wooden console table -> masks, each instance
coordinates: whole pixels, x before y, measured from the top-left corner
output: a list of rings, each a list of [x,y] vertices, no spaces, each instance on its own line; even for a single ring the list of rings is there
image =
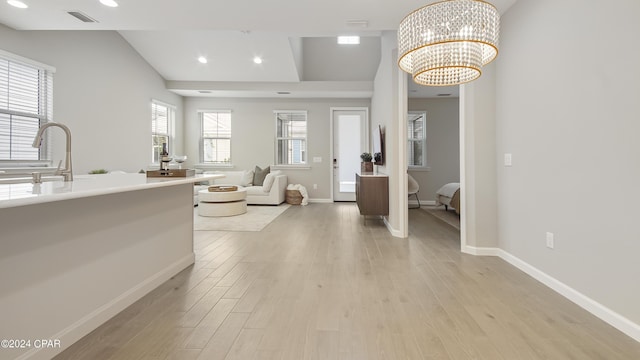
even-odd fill
[[[356,202],[361,215],[373,215],[384,216],[389,214],[389,180],[387,175],[360,174],[356,174]]]

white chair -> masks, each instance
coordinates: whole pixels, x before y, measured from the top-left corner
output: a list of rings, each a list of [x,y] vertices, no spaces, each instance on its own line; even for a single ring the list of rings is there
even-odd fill
[[[418,207],[409,207],[412,208],[419,208],[421,207],[418,195],[419,189],[419,185],[417,181],[409,174],[407,174],[408,180],[408,196],[415,195],[415,197],[418,203]]]

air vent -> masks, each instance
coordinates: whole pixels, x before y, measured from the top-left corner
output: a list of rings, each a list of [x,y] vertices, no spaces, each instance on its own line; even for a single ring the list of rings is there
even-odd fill
[[[204,90],[200,90],[197,92],[204,94],[210,94],[211,92],[212,91]]]
[[[98,21],[79,11],[69,11],[68,14],[74,17],[83,22],[88,23],[97,23]]]
[[[436,95],[439,97],[446,97],[451,96],[451,93],[440,93]]]
[[[286,91],[278,91],[277,94],[282,95],[286,95],[291,94],[290,92]]]
[[[367,28],[368,26],[368,22],[367,20],[363,20],[357,19],[359,20],[347,20],[346,23],[347,27],[354,28]]]

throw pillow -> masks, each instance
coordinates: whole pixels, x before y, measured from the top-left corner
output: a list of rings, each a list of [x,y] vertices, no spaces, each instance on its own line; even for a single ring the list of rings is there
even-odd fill
[[[263,184],[263,191],[268,193],[269,192],[270,192],[276,177],[280,175],[281,175],[282,172],[280,170],[276,170],[266,175]]]
[[[261,167],[256,166],[254,171],[253,184],[255,186],[263,186],[264,179],[266,176],[270,171],[270,166],[269,166],[264,169],[259,168]]]
[[[254,172],[251,170],[247,170],[249,171],[244,171],[242,177],[240,185],[245,187],[253,185],[252,184],[253,179],[254,175]]]

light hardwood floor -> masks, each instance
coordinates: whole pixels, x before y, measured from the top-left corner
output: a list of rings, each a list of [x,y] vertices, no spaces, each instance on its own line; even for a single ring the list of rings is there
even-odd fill
[[[261,232],[229,232],[197,231],[195,235],[196,263],[167,282],[69,348],[54,359],[292,359],[370,360],[385,359],[640,359],[640,344],[631,339],[498,258],[469,256],[459,253],[459,231],[423,211],[410,210],[410,236],[407,240],[391,237],[381,221],[368,219],[365,227],[354,203],[294,205]]]

